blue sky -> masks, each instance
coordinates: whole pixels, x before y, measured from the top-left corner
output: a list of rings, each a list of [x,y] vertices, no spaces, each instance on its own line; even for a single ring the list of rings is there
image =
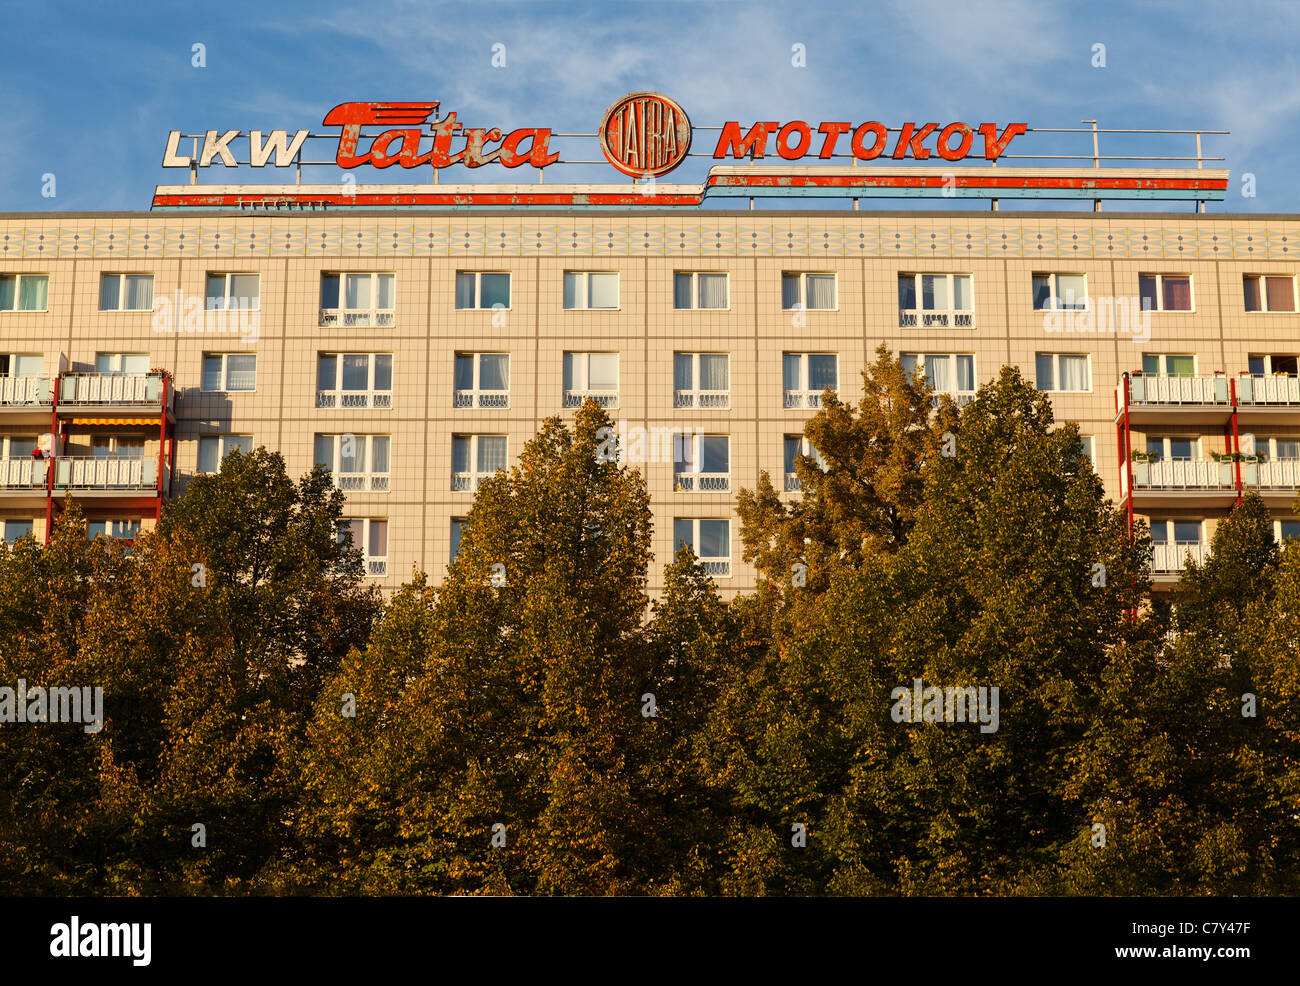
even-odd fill
[[[607,106],[624,93],[651,88],[681,101],[697,127],[735,119],[885,121],[1027,122],[1031,127],[1074,127],[1087,117],[1104,127],[1232,130],[1232,136],[1205,138],[1205,154],[1225,156],[1233,175],[1227,202],[1212,211],[1300,213],[1300,84],[1292,48],[1300,30],[1300,3],[1290,0],[1236,3],[904,0],[777,3],[752,0],[606,0],[599,2],[424,3],[376,0],[298,4],[225,0],[218,4],[4,2],[5,48],[0,64],[0,211],[147,210],[155,184],[186,182],[186,172],[160,168],[167,131],[313,129],[337,103],[355,100],[438,100],[468,125],[593,132]],[[1011,148],[1087,154],[1091,138],[1073,135],[1068,146],[1028,134]],[[212,168],[203,181],[274,180],[275,175]],[[624,180],[604,166],[569,170],[563,180]],[[1152,154],[1194,154],[1192,137],[1146,145]],[[699,181],[707,164],[694,158],[666,180]],[[532,180],[531,176],[488,166],[472,180]],[[1120,138],[1103,139],[1103,154],[1136,147]],[[56,197],[41,197],[42,175],[55,174]],[[206,68],[190,64],[195,42],[206,46]],[[1255,198],[1242,196],[1241,175],[1255,174]],[[492,67],[493,44],[505,44],[506,67]],[[304,180],[338,181],[337,169],[321,169]],[[369,172],[390,181],[412,181],[411,172]],[[806,67],[791,65],[794,44],[806,46]],[[1105,44],[1105,68],[1092,67],[1095,44]]]

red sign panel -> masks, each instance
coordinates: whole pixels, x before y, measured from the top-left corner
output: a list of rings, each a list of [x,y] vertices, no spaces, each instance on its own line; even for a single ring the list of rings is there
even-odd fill
[[[601,147],[608,161],[621,172],[633,177],[651,177],[666,174],[678,166],[687,156],[691,140],[691,125],[684,110],[675,101],[657,93],[639,92],[624,97],[606,110],[598,132]]]

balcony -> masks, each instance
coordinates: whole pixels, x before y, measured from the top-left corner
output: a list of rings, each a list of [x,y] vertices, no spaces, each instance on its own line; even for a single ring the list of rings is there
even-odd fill
[[[730,492],[730,473],[686,473],[680,472],[674,474],[674,486],[676,492]]]
[[[347,492],[389,492],[389,474],[355,473],[335,473],[335,482],[338,489]]]
[[[395,321],[395,310],[378,310],[322,308],[319,313],[319,327],[365,328],[370,327],[386,328],[393,326]]]
[[[475,408],[480,409],[509,409],[509,391],[456,390],[454,394],[454,408],[459,409]]]
[[[1235,463],[1193,459],[1181,460],[1133,461],[1132,465],[1134,502],[1147,506],[1186,507],[1198,506],[1207,507],[1224,505],[1227,497],[1236,498]],[[1121,469],[1121,486],[1127,482],[1127,474]]]
[[[957,328],[968,329],[974,327],[973,312],[953,310],[940,311],[936,310],[899,310],[899,328]]]
[[[1225,375],[1205,376],[1161,376],[1136,373],[1129,378],[1129,422],[1136,426],[1174,422],[1181,424],[1220,425],[1228,419],[1232,412],[1228,379]],[[1124,380],[1116,388],[1117,418],[1122,415],[1124,407]]]
[[[1296,425],[1300,420],[1300,378],[1286,375],[1261,375],[1241,374],[1236,379],[1238,410],[1239,419],[1243,425]]]
[[[128,494],[155,496],[158,490],[158,458],[57,456],[54,460],[54,490],[111,495]],[[162,493],[169,492],[169,472],[164,470]]]
[[[1151,569],[1154,576],[1178,576],[1184,568],[1188,557],[1202,565],[1209,555],[1209,545],[1201,542],[1154,542]]]
[[[820,409],[823,405],[823,391],[799,390],[784,390],[783,405],[784,409]]]
[[[0,499],[11,501],[15,499],[44,499],[46,495],[46,482],[49,466],[49,459],[24,457],[22,458],[0,459]]]
[[[44,405],[48,408],[52,401],[51,379],[47,377],[27,377],[5,376],[0,378],[0,410]]]
[[[318,390],[316,408],[321,409],[392,409],[392,391]]]
[[[476,491],[484,480],[496,475],[496,471],[490,472],[453,472],[451,480],[451,492],[469,492]]]
[[[163,377],[161,373],[127,374],[72,373],[60,374],[58,399],[60,412],[83,414],[90,412],[115,412],[160,408],[163,394]],[[174,409],[175,388],[170,386],[166,389],[168,413]]]
[[[586,390],[582,391],[565,391],[563,395],[563,408],[568,409],[580,408],[587,399],[592,400],[603,408],[614,409],[618,408],[619,397],[617,391],[605,391]]]
[[[680,409],[694,408],[707,410],[718,409],[722,410],[729,409],[729,391],[674,390],[674,407]]]

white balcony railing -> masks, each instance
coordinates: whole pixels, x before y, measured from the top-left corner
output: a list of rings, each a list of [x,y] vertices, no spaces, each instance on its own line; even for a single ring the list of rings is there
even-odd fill
[[[1138,374],[1130,378],[1130,402],[1134,405],[1200,405],[1227,404],[1229,399],[1226,377],[1222,376],[1165,376]],[[1122,389],[1120,395],[1122,401]]]
[[[61,405],[156,405],[160,402],[162,389],[162,376],[156,373],[137,374],[65,373],[60,375],[59,401]],[[169,405],[174,399],[175,388],[168,388]],[[252,389],[252,379],[246,389]],[[231,373],[232,379],[241,374]]]
[[[1243,462],[1243,483],[1265,489],[1281,489],[1285,490],[1300,489],[1300,460],[1292,459],[1276,459],[1255,464]]]
[[[319,323],[320,327],[391,327],[394,323],[396,313],[392,310],[332,309],[322,308],[320,312]]]
[[[1235,488],[1235,477],[1231,462],[1222,463],[1206,460],[1178,460],[1140,461],[1133,463],[1135,488],[1149,489],[1226,490]]]
[[[392,391],[343,391],[317,391],[317,408],[326,409],[392,409]]]
[[[355,473],[336,473],[335,478],[338,489],[348,492],[389,492],[389,474]]]
[[[0,489],[13,490],[40,489],[45,486],[48,469],[48,460],[28,457],[0,460]]]
[[[156,458],[103,458],[60,456],[55,459],[55,476],[54,485],[56,489],[88,489],[153,491],[157,489],[158,463]]]
[[[784,492],[799,492],[801,489],[801,484],[797,472],[786,472],[784,475]]]
[[[602,407],[608,409],[613,409],[618,407],[619,396],[617,391],[565,391],[563,395],[563,408],[579,408],[588,399],[592,400]]]
[[[454,394],[454,407],[458,409],[472,408],[487,409],[507,409],[509,405],[509,391],[491,391],[457,390]]]
[[[968,311],[955,311],[899,310],[899,326],[903,328],[923,328],[940,327],[973,328],[973,313]]]
[[[0,377],[0,408],[47,404],[51,404],[51,380],[47,377]]]
[[[1267,404],[1284,405],[1300,405],[1300,377],[1281,375],[1260,375],[1242,374],[1237,378],[1238,404],[1255,405]]]
[[[823,391],[795,390],[785,390],[783,403],[784,409],[820,409],[823,405]]]
[[[705,559],[699,559],[699,564],[708,575],[715,577],[729,577],[731,573],[730,559],[703,558]]]
[[[676,491],[683,492],[730,492],[730,473],[684,473],[680,472],[674,474],[674,482]]]
[[[367,559],[367,575],[374,577],[382,577],[387,575],[387,559]]]
[[[496,476],[496,471],[489,472],[458,472],[452,474],[451,489],[454,492],[476,491],[483,480]]]
[[[1188,555],[1199,564],[1203,563],[1209,554],[1209,545],[1198,542],[1158,542],[1153,544],[1153,554],[1151,569],[1154,573],[1168,574],[1181,572],[1185,566]]]
[[[729,409],[729,391],[674,390],[674,408]]]

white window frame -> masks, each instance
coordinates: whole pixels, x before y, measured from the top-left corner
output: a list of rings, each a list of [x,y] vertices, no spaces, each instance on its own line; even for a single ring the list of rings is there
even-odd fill
[[[802,351],[783,351],[782,356],[781,378],[783,393],[783,409],[820,409],[822,405],[822,390],[815,391],[809,390],[809,380],[810,358],[814,356],[832,356],[835,360],[835,375],[836,385],[833,389],[837,394],[840,376],[839,369],[838,353]],[[794,390],[785,390],[785,361],[788,356],[799,357],[799,379],[800,387]]]
[[[150,354],[134,352],[96,352],[95,357],[95,373],[99,375],[120,376],[144,376],[148,374],[148,366]],[[125,368],[125,362],[128,357],[137,358],[143,358],[146,368],[143,373],[129,373]],[[100,362],[106,358],[114,365],[112,369],[100,370]]]
[[[1296,314],[1300,309],[1300,296],[1296,296],[1296,276],[1276,273],[1243,273],[1243,311],[1247,314]],[[1268,308],[1268,295],[1266,282],[1267,278],[1283,278],[1291,280],[1292,309],[1275,311]],[[1261,307],[1257,309],[1248,309],[1245,304],[1245,293],[1244,288],[1246,281],[1253,278],[1259,281],[1259,294]]]
[[[220,434],[198,435],[198,444],[195,473],[199,475],[214,474],[219,470],[226,456],[232,449],[232,444],[227,440],[234,439],[247,439],[250,453],[253,447],[253,438],[252,434],[222,433]],[[217,442],[217,469],[209,471],[202,468],[204,442]]]
[[[512,271],[496,270],[461,269],[456,271],[453,283],[453,304],[456,311],[508,311],[512,309],[514,296]],[[507,277],[508,289],[510,304],[505,305],[497,304],[489,308],[484,307],[482,296],[482,278],[484,274],[493,275],[503,275]],[[458,281],[460,277],[465,275],[470,275],[474,277],[473,305],[464,307],[458,306]]]
[[[340,519],[338,538],[340,543],[344,543],[343,530],[350,530],[351,523],[358,522],[362,524],[363,545],[357,545],[354,539],[353,550],[359,550],[362,556],[366,576],[380,578],[388,576],[387,565],[391,552],[391,525],[388,517],[363,518],[345,517]],[[385,545],[386,551],[383,556],[371,555],[370,550],[372,524],[383,523],[385,527]]]
[[[109,539],[133,541],[136,535],[140,534],[142,527],[142,520],[138,518],[116,518],[112,519],[90,519],[86,520],[87,528],[87,537],[89,541],[101,536]],[[104,534],[90,535],[90,526],[93,524],[102,524],[106,527]]]
[[[692,534],[689,546],[695,554],[697,563],[713,578],[729,578],[732,574],[731,560],[733,532],[730,518],[698,517],[674,517],[672,532],[673,541],[672,554],[674,558],[680,547],[676,529],[679,522],[689,521],[692,525]],[[727,555],[703,557],[699,554],[700,538],[700,525],[701,521],[710,522],[721,522],[727,524]]]
[[[913,283],[913,292],[918,307],[907,309],[903,308],[899,298],[899,326],[905,328],[928,328],[937,327],[974,328],[974,315],[973,274],[966,272],[911,272],[903,271],[898,274],[899,281],[909,277]],[[947,283],[947,297],[950,302],[949,307],[929,309],[924,307],[923,278],[944,278]],[[967,309],[957,308],[955,304],[955,278],[964,277],[970,282],[971,307]]]
[[[703,433],[688,431],[680,434],[674,434],[674,491],[692,493],[729,493],[731,489],[731,472],[732,452],[729,434],[715,433]],[[701,473],[703,443],[705,439],[724,438],[727,443],[727,463],[728,469],[726,473]],[[683,462],[679,456],[684,446],[690,448],[689,462]]]
[[[449,527],[449,547],[448,566],[452,564],[459,553],[460,547],[463,542],[464,526],[468,517],[451,517]]]
[[[13,308],[0,309],[0,313],[15,313],[20,314],[41,313],[49,311],[49,274],[15,272],[13,273],[0,273],[0,278],[13,278],[14,282],[13,300],[15,304]],[[45,297],[46,301],[46,307],[39,309],[27,309],[19,307],[19,303],[22,293],[22,279],[44,279],[46,283]]]
[[[396,297],[396,273],[392,271],[340,271],[321,271],[321,291],[319,317],[319,327],[372,328],[389,328],[395,324]],[[370,278],[370,297],[373,304],[368,308],[349,308],[346,303],[347,294],[346,290],[347,278]],[[328,309],[324,304],[324,286],[327,278],[335,278],[338,282],[338,307]],[[392,278],[392,308],[383,308],[378,305],[380,278]]]
[[[673,292],[674,306],[674,311],[730,311],[730,280],[728,271],[693,270],[679,270],[674,272]],[[700,304],[701,298],[701,290],[700,277],[702,275],[720,276],[724,279],[726,302],[723,306],[707,307]],[[690,305],[686,307],[678,307],[676,303],[676,281],[677,277],[686,277],[690,279]]]
[[[1166,312],[1178,314],[1192,314],[1196,312],[1196,299],[1195,276],[1189,272],[1166,272],[1162,273],[1150,272],[1139,272],[1139,299],[1141,299],[1141,278],[1152,277],[1156,279],[1156,307],[1149,310],[1155,312]],[[1187,278],[1189,286],[1190,307],[1186,309],[1169,309],[1164,307],[1163,279],[1167,277],[1175,278]]]
[[[510,353],[498,351],[455,351],[453,355],[453,408],[458,409],[485,409],[500,410],[509,409]],[[504,356],[506,360],[507,387],[503,390],[481,388],[481,372],[482,358],[486,356]],[[457,359],[468,358],[472,360],[472,387],[468,390],[455,388],[455,366]]]
[[[1084,271],[1031,271],[1031,300],[1035,311],[1087,311],[1091,309],[1090,292],[1088,276]],[[1083,277],[1084,293],[1082,305],[1076,303],[1068,306],[1063,304],[1060,292],[1059,277]],[[1033,280],[1042,277],[1050,278],[1048,305],[1039,307],[1034,297]]]
[[[100,284],[100,292],[98,302],[98,311],[103,312],[133,313],[150,312],[154,309],[154,284],[155,276],[151,273],[101,273]],[[124,307],[126,297],[125,282],[127,277],[138,278],[147,278],[150,282],[150,304],[148,308],[128,308]],[[118,281],[117,295],[118,299],[118,306],[114,308],[103,308],[103,293],[104,283],[110,279]]]
[[[562,308],[567,311],[621,311],[621,279],[618,271],[586,270],[567,270],[563,272],[562,297]],[[593,275],[614,278],[616,299],[614,306],[595,306],[591,304],[591,279]],[[574,293],[575,300],[581,303],[571,305],[564,303],[568,292],[568,278],[575,278],[577,286]]]
[[[260,271],[208,271],[205,275],[205,310],[210,311],[225,311],[238,310],[231,306],[232,295],[231,290],[233,278],[237,276],[249,276],[257,278],[257,294],[252,297],[253,303],[243,310],[250,311],[260,311]],[[212,298],[208,293],[208,279],[222,277],[224,284],[224,293],[220,305],[208,305]]]
[[[730,354],[722,352],[698,351],[675,351],[673,355],[674,363],[674,407],[679,409],[684,408],[693,408],[701,410],[728,410],[730,406]],[[727,390],[700,390],[700,365],[702,356],[723,356],[727,362],[727,378],[728,386]],[[676,366],[678,357],[689,357],[691,364],[691,379],[692,387],[688,390],[676,390]]]
[[[496,471],[488,472],[479,472],[477,466],[478,461],[479,441],[484,438],[501,438],[505,443],[507,469],[509,461],[509,436],[502,433],[487,433],[461,434],[452,434],[451,463],[454,470],[455,459],[455,443],[459,440],[469,441],[467,461],[471,468],[468,472],[461,473],[451,472],[451,492],[475,492],[483,480],[496,475]]]
[[[1096,456],[1096,445],[1095,436],[1079,434],[1079,444],[1081,453],[1087,457],[1094,471],[1097,469]]]
[[[1168,435],[1164,436],[1147,436],[1145,449],[1150,454],[1152,442],[1159,442],[1161,447],[1157,461],[1163,462],[1182,461],[1200,461],[1202,457],[1202,448],[1200,435]],[[1175,460],[1172,456],[1172,441],[1190,441],[1191,447],[1188,458]]]
[[[1193,369],[1190,377],[1196,377],[1199,373],[1199,358],[1197,353],[1142,353],[1144,363],[1147,357],[1154,357],[1158,359],[1158,371],[1156,375],[1162,377],[1169,377],[1168,361],[1169,357],[1182,357],[1191,356],[1193,363]],[[1146,373],[1144,366],[1144,374]]]
[[[313,459],[315,464],[321,464],[329,468],[336,488],[346,492],[389,493],[392,464],[392,436],[386,433],[316,433],[313,437]],[[345,440],[363,443],[366,467],[362,472],[342,473],[342,445]],[[388,469],[382,472],[375,469],[375,448],[377,440],[384,440],[388,446]],[[330,460],[322,463],[317,456],[317,446],[323,438],[331,440]]]
[[[1035,352],[1035,384],[1040,391],[1047,393],[1071,394],[1076,393],[1093,393],[1093,387],[1090,354],[1071,352]],[[1060,363],[1061,357],[1082,357],[1085,362],[1086,381],[1087,387],[1081,390],[1063,390],[1058,386],[1061,378],[1060,369]],[[1037,379],[1037,361],[1040,356],[1052,357],[1052,388],[1043,388]]]
[[[928,379],[925,368],[926,360],[931,358],[951,360],[952,380],[954,386],[944,389],[933,390],[932,399],[933,406],[938,407],[940,403],[940,395],[946,394],[952,397],[959,406],[964,406],[974,400],[978,390],[978,378],[975,366],[975,356],[971,353],[925,353],[903,352],[898,355],[901,363],[910,358],[915,360],[915,372]],[[957,362],[959,358],[968,358],[971,362],[972,390],[960,390],[957,386],[958,381]]]
[[[101,433],[92,433],[90,436],[91,458],[115,461],[145,461],[148,439],[142,435],[124,435]],[[96,454],[94,450],[97,445],[106,446],[106,454],[102,456]],[[121,455],[123,448],[133,452],[138,450],[139,454]]]
[[[1247,359],[1248,375],[1257,376],[1271,376],[1275,375],[1292,376],[1292,374],[1283,372],[1274,373],[1272,366],[1272,360],[1274,356],[1290,356],[1293,354],[1279,353],[1267,353],[1265,354],[1248,354]],[[1255,374],[1249,370],[1249,359],[1262,359],[1264,366],[1262,374]],[[1291,357],[1297,359],[1298,365],[1300,365],[1300,355]]]
[[[257,353],[231,353],[203,352],[202,357],[200,380],[202,392],[213,393],[232,393],[245,394],[257,392]],[[241,388],[231,389],[230,384],[230,357],[247,357],[253,359],[253,386],[249,388]],[[221,365],[219,375],[219,386],[215,388],[208,388],[207,383],[206,363],[210,359],[221,359]]]
[[[787,493],[801,492],[801,485],[797,471],[785,471],[785,464],[786,446],[791,440],[799,441],[799,451],[796,457],[801,456],[808,456],[814,458],[823,472],[828,471],[828,465],[824,457],[803,434],[784,434],[782,441],[782,470],[784,479],[783,491]]]
[[[1300,520],[1292,518],[1278,518],[1273,521],[1273,530],[1275,542],[1280,545],[1285,544],[1282,534],[1282,527],[1283,523],[1300,524]],[[1300,534],[1295,537],[1287,540],[1300,540]]]
[[[564,389],[562,396],[562,406],[566,409],[579,408],[588,397],[605,409],[615,409],[619,406],[622,372],[621,352],[615,351],[574,351],[566,350],[562,355],[562,361],[568,357],[574,366],[573,381],[574,386],[570,389]],[[616,389],[611,392],[606,390],[597,391],[590,388],[590,359],[594,356],[611,356],[615,358],[618,377]],[[581,382],[576,371],[581,364]]]
[[[1280,441],[1300,443],[1300,435],[1283,435],[1279,436],[1271,436],[1264,440],[1264,450],[1269,462],[1283,462],[1300,461],[1300,456],[1292,457],[1281,457],[1278,452],[1278,445]],[[1261,444],[1258,438],[1255,446],[1259,449]]]
[[[365,409],[392,410],[396,382],[396,362],[391,352],[366,352],[318,351],[316,369],[316,409],[350,410]],[[344,356],[367,356],[367,390],[343,390]],[[386,390],[375,390],[377,358],[386,355],[390,360],[390,387]],[[335,365],[333,388],[324,390],[320,388],[321,359],[334,357]],[[356,403],[359,396],[363,403]]]
[[[782,271],[782,311],[839,311],[838,276],[836,272],[830,271]],[[831,277],[834,304],[826,308],[807,308],[807,302],[808,295],[807,288],[808,277]],[[787,278],[798,278],[798,299],[792,307],[786,307],[784,300],[784,283]]]

